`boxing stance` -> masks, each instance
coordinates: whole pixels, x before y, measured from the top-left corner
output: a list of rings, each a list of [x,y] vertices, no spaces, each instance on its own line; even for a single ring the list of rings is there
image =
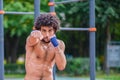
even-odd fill
[[[64,54],[65,46],[64,42],[61,40],[57,39],[57,36],[56,38],[55,34],[59,28],[60,24],[59,19],[57,17],[50,14],[41,14],[36,20],[34,25],[35,29],[35,30],[32,31],[28,37],[26,41],[26,53],[25,66],[26,72],[25,79],[23,80],[53,80],[53,70],[52,70],[54,65],[56,64],[57,68],[60,70],[64,70],[66,65],[66,59]]]

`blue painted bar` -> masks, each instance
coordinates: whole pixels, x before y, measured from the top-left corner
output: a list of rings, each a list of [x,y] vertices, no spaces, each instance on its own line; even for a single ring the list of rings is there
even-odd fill
[[[18,15],[27,15],[28,14],[33,15],[35,13],[33,12],[15,12],[5,11],[5,14],[15,15],[13,14]],[[43,14],[47,12],[42,12],[39,14]]]
[[[60,28],[60,30],[65,31],[89,31],[89,28]]]
[[[5,11],[5,14],[14,14],[12,15],[16,14],[20,15],[29,14],[34,14],[34,12],[15,12]]]
[[[95,57],[95,41],[96,43],[95,38],[95,32],[90,32],[90,37],[89,44],[90,58],[90,80],[95,80],[96,73],[96,69],[95,71],[96,68],[95,67],[95,60],[96,62]],[[90,28],[94,28],[95,26],[95,0],[89,0],[89,26]]]
[[[55,12],[55,6],[50,6],[50,12]],[[50,2],[54,2],[54,0],[49,0]]]
[[[34,21],[40,14],[40,0],[34,0]]]
[[[4,80],[4,33],[3,20],[3,14],[0,14],[0,80]],[[0,10],[3,10],[3,0],[0,0]]]
[[[67,1],[55,2],[55,4],[63,4],[70,3],[73,2],[71,3],[75,2],[86,1],[84,0],[65,0]]]

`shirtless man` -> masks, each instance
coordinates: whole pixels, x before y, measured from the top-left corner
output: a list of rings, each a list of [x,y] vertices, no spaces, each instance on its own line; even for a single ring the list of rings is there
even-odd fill
[[[35,27],[35,31],[34,29],[28,37],[26,41],[26,56],[25,65],[26,71],[25,80],[53,80],[53,70],[52,70],[54,65],[56,64],[57,68],[60,70],[64,70],[66,65],[66,59],[64,54],[65,46],[63,41],[61,40],[56,39],[56,38],[55,34],[58,29],[59,29],[60,23],[58,18],[57,17],[50,14],[41,14],[36,20],[34,25]]]

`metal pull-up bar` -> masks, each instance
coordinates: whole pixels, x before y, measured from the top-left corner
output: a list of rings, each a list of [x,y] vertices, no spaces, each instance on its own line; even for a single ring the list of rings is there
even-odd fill
[[[34,12],[15,12],[11,11],[13,12],[8,11],[0,10],[0,14],[34,14]]]
[[[84,31],[95,32],[96,30],[96,28],[60,28],[60,30],[65,31]]]
[[[90,31],[90,37],[89,41],[90,45],[89,48],[90,46],[89,52],[90,50],[90,80],[95,80],[95,30],[96,32],[95,23],[95,0],[89,0],[89,11],[90,9],[89,14],[89,18],[90,16],[89,23],[90,24],[89,27],[91,28],[62,28],[59,30],[64,30],[69,31],[73,30],[76,31]],[[0,75],[0,80],[4,80],[4,63],[3,65],[4,57],[4,37],[3,22],[3,14],[34,14],[34,18],[35,16],[34,20],[40,13],[40,0],[34,0],[34,9],[35,7],[34,12],[35,13],[31,12],[7,12],[3,11],[3,0],[0,0],[0,53],[1,51],[0,56],[0,72],[1,70]],[[56,15],[55,10],[55,9],[54,5],[57,4],[64,4],[72,2],[85,1],[83,0],[73,0],[58,2],[54,2],[54,0],[50,0],[49,4],[50,8],[50,13],[53,13],[51,14]],[[54,71],[53,74],[55,76],[55,73]],[[54,80],[55,80],[55,78],[54,76]]]
[[[49,0],[51,1],[47,4],[50,6],[53,6],[59,4],[65,4],[73,2],[80,2],[81,1],[81,2],[86,0],[71,0],[70,0],[58,2],[54,2],[54,0]]]
[[[55,4],[64,4],[74,2],[84,1],[86,0],[65,0],[67,1],[55,2]]]
[[[4,60],[4,34],[3,21],[3,16],[4,15],[0,14],[0,80],[4,80],[4,62],[3,64]],[[4,9],[3,8],[3,0],[0,0],[0,10]]]
[[[95,23],[95,0],[89,0],[89,28],[61,28],[61,30],[65,30],[70,31],[70,30],[79,31],[90,31],[89,37],[90,35],[89,40],[89,47],[90,61],[90,80],[95,80],[95,75],[96,77],[95,70],[95,30],[96,32]],[[67,1],[69,0],[60,2],[54,2],[54,0],[48,0],[51,1],[47,4],[50,6],[50,13],[54,15],[56,15],[55,10],[55,4],[60,4],[72,2],[77,2],[81,0],[71,0]],[[55,77],[55,72],[54,74],[54,79]]]
[[[0,14],[14,14],[12,15],[16,14],[20,15],[29,14],[34,14],[34,12],[14,12],[4,11],[0,11]]]
[[[0,13],[1,14],[11,14],[15,15],[13,14],[20,15],[32,14],[32,15],[36,13],[32,12],[17,12],[5,11],[1,10]],[[44,14],[46,12],[42,12],[39,14]]]

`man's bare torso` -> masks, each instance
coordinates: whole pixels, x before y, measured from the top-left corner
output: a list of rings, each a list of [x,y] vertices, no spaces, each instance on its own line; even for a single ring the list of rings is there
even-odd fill
[[[27,58],[26,61],[26,75],[25,80],[53,80],[52,71],[53,67],[55,63],[54,58],[55,58],[55,54],[54,50],[55,52],[53,45],[50,43],[45,43],[41,41],[36,45],[35,45],[33,49],[27,53],[25,54],[29,54],[25,56],[30,56],[25,58]]]

